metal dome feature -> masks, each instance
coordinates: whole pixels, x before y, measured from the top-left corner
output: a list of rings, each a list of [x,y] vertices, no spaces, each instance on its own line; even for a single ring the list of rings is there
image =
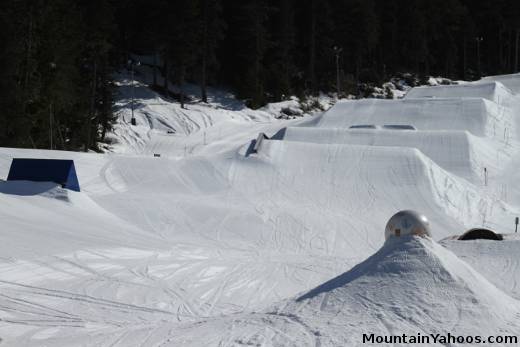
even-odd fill
[[[467,231],[458,238],[458,240],[475,240],[479,239],[492,240],[500,241],[504,239],[502,235],[488,229],[480,228],[475,228]]]
[[[391,236],[398,237],[408,235],[427,236],[431,237],[430,225],[427,217],[413,210],[404,210],[397,213],[390,218],[385,229],[385,239],[389,239]]]

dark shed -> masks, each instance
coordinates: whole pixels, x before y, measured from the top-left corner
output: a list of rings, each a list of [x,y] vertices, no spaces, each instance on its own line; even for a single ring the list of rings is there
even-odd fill
[[[80,191],[79,182],[76,173],[75,166],[73,160],[49,159],[15,158],[12,161],[7,180],[10,181],[21,180],[43,182],[54,182],[61,185],[63,187],[75,191]]]

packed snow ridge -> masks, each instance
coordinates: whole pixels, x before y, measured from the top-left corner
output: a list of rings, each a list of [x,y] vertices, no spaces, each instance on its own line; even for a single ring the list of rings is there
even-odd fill
[[[186,109],[150,90],[142,79],[139,83],[120,77],[119,122],[111,137],[117,140],[106,154],[0,148],[0,172],[6,177],[13,157],[74,159],[82,192],[69,191],[51,183],[0,181],[1,225],[0,264],[0,337],[6,346],[361,346],[363,334],[390,335],[442,334],[491,336],[502,335],[520,336],[520,278],[519,267],[520,239],[514,233],[514,220],[520,213],[519,165],[520,161],[520,75],[488,77],[472,83],[415,88],[400,100],[341,100],[324,113],[290,120],[277,117],[282,108],[298,107],[295,100],[253,111],[223,92],[212,91],[208,105],[188,104]],[[412,236],[384,239],[385,222],[399,210],[414,209],[429,217],[433,238]],[[456,236],[473,227],[487,228],[504,235],[504,241],[458,241]],[[130,123],[133,92],[135,127]],[[251,140],[259,139],[251,152]]]

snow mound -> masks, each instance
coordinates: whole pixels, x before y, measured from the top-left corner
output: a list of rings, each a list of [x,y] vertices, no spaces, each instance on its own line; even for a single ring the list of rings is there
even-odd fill
[[[410,99],[415,98],[483,98],[496,103],[499,104],[506,99],[511,97],[511,91],[500,82],[488,82],[490,83],[466,84],[443,86],[429,86],[412,88],[404,98]]]
[[[474,135],[491,138],[504,142],[505,132],[508,137],[514,133],[514,126],[513,115],[508,110],[488,100],[480,98],[469,98],[453,99],[413,99],[391,100],[368,99],[357,101],[342,101],[338,103],[322,115],[317,124],[318,127],[329,128],[341,128],[346,129],[354,125],[365,124],[383,125],[387,124],[398,125],[413,125],[419,130],[453,130],[468,131]]]
[[[283,301],[262,312],[223,317],[218,320],[210,319],[176,329],[172,344],[182,343],[187,346],[194,346],[198,343],[232,345],[293,346],[359,346],[363,344],[363,334],[379,336],[427,336],[434,334],[461,336],[492,336],[498,333],[515,335],[520,327],[517,321],[520,314],[520,304],[495,286],[456,255],[430,239],[413,236],[389,239],[379,251],[350,270],[323,284],[292,299]],[[201,329],[207,332],[202,339],[193,337]],[[404,346],[409,344],[399,343],[390,345]]]
[[[419,150],[445,170],[475,182],[481,183],[483,168],[485,167],[494,171],[497,164],[496,155],[496,149],[489,143],[465,131],[409,131],[391,130],[337,129],[302,127],[288,127],[277,137],[286,141],[291,141],[324,144],[343,144],[375,146],[406,147],[415,148]],[[506,155],[508,148],[504,148],[504,152]],[[504,155],[505,160],[510,158]]]
[[[492,335],[499,331],[518,332],[517,316],[520,312],[519,303],[498,289],[485,278],[451,252],[431,240],[413,237],[392,238],[375,254],[349,271],[314,289],[283,306],[277,313],[296,316],[309,327],[323,336],[334,336],[333,339],[321,341],[325,345],[355,345],[370,326],[370,332],[377,335],[431,333],[448,333],[462,335]]]
[[[17,181],[0,181],[0,193],[11,195],[24,196],[34,196],[38,195],[44,197],[52,198],[69,202],[69,198],[68,194],[69,190],[62,188],[57,184],[53,182],[41,182],[25,181],[19,180]]]
[[[30,258],[63,252],[69,252],[86,247],[99,247],[99,240],[103,240],[104,246],[116,247],[125,245],[154,244],[153,240],[141,231],[103,209],[85,193],[67,190],[52,182],[2,181],[0,185],[0,203],[2,207],[0,214],[0,219],[12,221],[3,224],[2,231],[5,238],[0,245],[0,252],[4,257],[15,256],[25,256]]]

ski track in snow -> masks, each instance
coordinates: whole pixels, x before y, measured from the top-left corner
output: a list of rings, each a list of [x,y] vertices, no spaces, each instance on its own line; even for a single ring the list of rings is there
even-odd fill
[[[520,335],[519,238],[512,234],[514,217],[520,213],[520,189],[516,188],[520,143],[520,75],[488,77],[476,83],[413,89],[403,100],[342,100],[322,115],[287,121],[274,119],[272,111],[293,106],[294,100],[253,111],[226,96],[216,95],[210,105],[188,104],[186,110],[150,91],[144,84],[137,84],[136,127],[129,124],[128,100],[131,85],[123,80],[120,87],[119,122],[114,129],[112,153],[98,154],[0,148],[0,170],[6,177],[12,157],[74,158],[82,193],[70,192],[54,185],[32,183],[27,194],[17,193],[21,186],[0,180],[1,219],[0,270],[0,337],[6,345],[29,346],[359,346],[362,333],[391,334],[444,333]],[[435,241],[410,239],[400,245],[384,241],[384,227],[388,218],[399,209],[416,209],[430,217]],[[488,227],[507,235],[504,242],[454,240],[452,236],[474,226]],[[271,135],[286,127],[282,140],[263,140],[258,153],[245,157],[247,147],[260,131]],[[360,124],[416,126],[417,130],[349,129]],[[488,184],[484,185],[483,168],[488,169]]]

